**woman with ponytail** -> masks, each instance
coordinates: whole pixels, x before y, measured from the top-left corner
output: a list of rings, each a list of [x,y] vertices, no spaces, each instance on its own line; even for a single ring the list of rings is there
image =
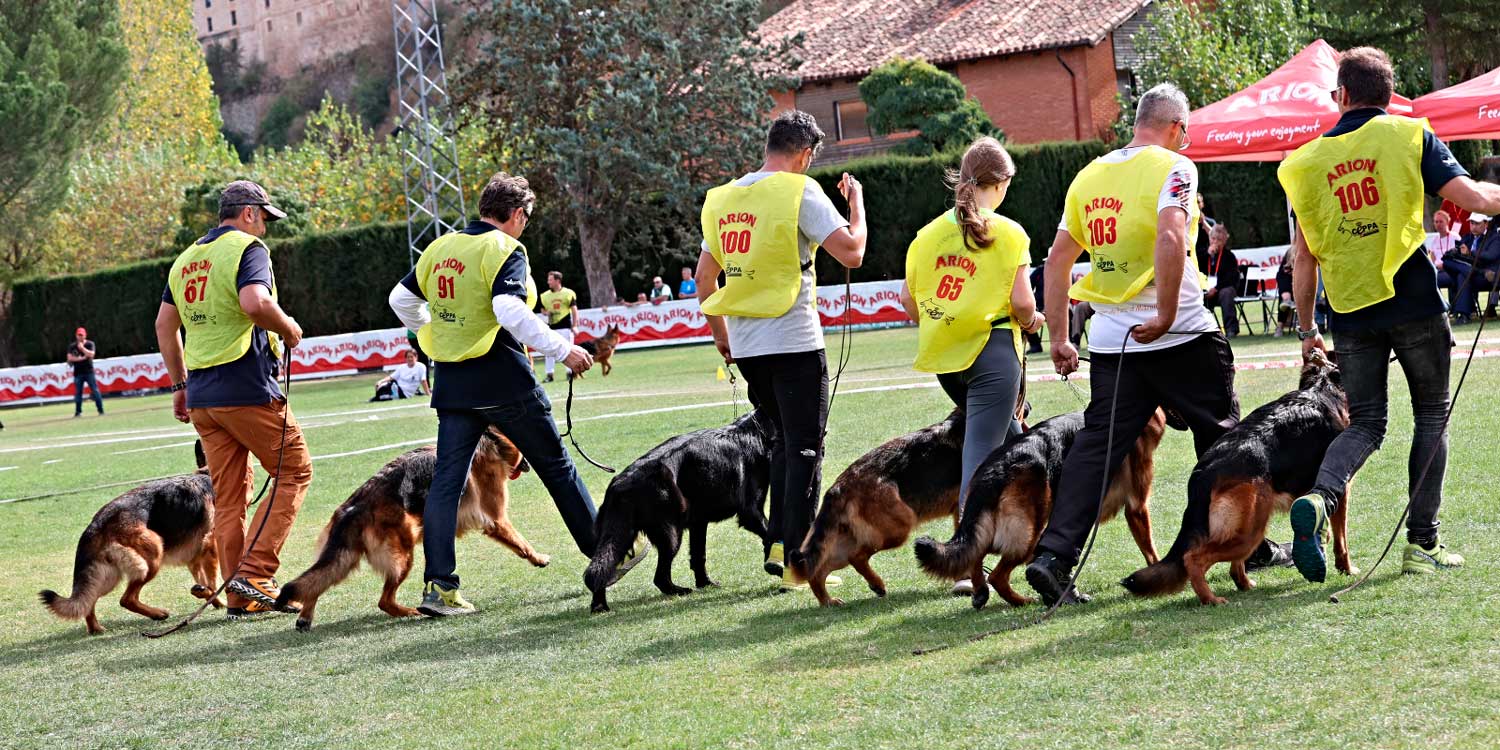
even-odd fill
[[[987,137],[975,141],[965,152],[959,170],[946,176],[954,194],[954,206],[921,229],[908,250],[901,300],[909,317],[919,325],[919,338],[915,369],[936,374],[945,392],[966,414],[959,506],[961,514],[971,480],[983,460],[1021,427],[1015,417],[1023,376],[1022,334],[1040,330],[1042,322],[1028,278],[1029,238],[1019,224],[994,212],[1004,199],[1015,171],[1013,160],[997,140]],[[955,595],[971,593],[971,582],[962,579],[954,589]]]

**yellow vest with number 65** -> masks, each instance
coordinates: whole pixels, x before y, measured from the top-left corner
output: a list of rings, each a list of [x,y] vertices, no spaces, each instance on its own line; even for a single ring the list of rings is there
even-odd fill
[[[242,357],[250,350],[255,325],[241,307],[237,282],[239,268],[243,254],[258,239],[251,234],[231,229],[208,243],[192,245],[175,260],[169,272],[168,283],[185,332],[184,355],[187,370],[198,370],[229,363]],[[273,356],[280,356],[279,338],[267,332]],[[271,296],[274,301],[278,295],[273,281]]]
[[[1091,272],[1071,286],[1069,293],[1073,299],[1110,304],[1124,303],[1139,294],[1155,277],[1154,256],[1157,237],[1159,194],[1179,156],[1164,148],[1149,145],[1122,162],[1094,161],[1078,174],[1067,192],[1064,213],[1071,236],[1090,253]],[[1191,257],[1198,230],[1198,210],[1194,206],[1188,218],[1186,243],[1187,269],[1197,268]]]
[[[501,328],[493,311],[493,284],[507,259],[518,249],[526,258],[524,245],[498,229],[475,235],[457,232],[438,238],[423,252],[415,270],[418,285],[427,301],[431,312],[431,321],[417,332],[419,344],[437,362],[457,362],[481,356],[489,352]],[[529,260],[526,271],[527,309],[534,309],[537,299],[536,286],[530,277]]]
[[[1330,305],[1335,312],[1348,313],[1394,297],[1393,277],[1408,257],[1423,245],[1423,186],[1420,166],[1425,131],[1430,130],[1428,121],[1381,114],[1348,134],[1315,139],[1296,150],[1278,169],[1278,177],[1287,194],[1313,256],[1318,259]]]
[[[709,251],[725,272],[725,284],[701,304],[704,314],[762,318],[776,318],[786,313],[794,303],[800,290],[802,269],[798,240],[798,220],[804,190],[811,177],[789,172],[778,172],[749,185],[741,186],[731,183],[708,190],[701,213],[701,227]]]
[[[919,338],[914,370],[941,374],[968,370],[987,344],[994,328],[1005,328],[1021,358],[1021,337],[1018,323],[996,323],[1010,316],[1010,298],[1018,267],[1029,265],[1029,238],[1018,223],[989,211],[983,211],[993,241],[988,247],[976,251],[967,246],[953,211],[949,210],[922,228],[909,247],[906,258],[906,282],[919,311]]]

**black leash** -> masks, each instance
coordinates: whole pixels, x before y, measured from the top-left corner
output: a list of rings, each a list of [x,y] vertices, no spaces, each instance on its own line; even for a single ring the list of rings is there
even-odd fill
[[[584,460],[599,469],[611,474],[616,473],[616,469],[594,460],[582,449],[574,436],[574,429],[571,415],[574,392],[574,377],[568,377],[568,390],[565,405],[565,414],[566,430],[562,435],[568,438],[573,447]]]
[[[840,347],[840,353],[836,361],[837,365],[828,402],[828,411],[831,415],[833,404],[837,394],[843,373],[852,356],[850,345],[852,322],[852,293],[851,270],[845,266],[845,295],[844,326],[841,334]]]
[[[177,632],[193,622],[226,590],[229,583],[238,575],[250,553],[258,542],[273,510],[276,493],[279,489],[279,481],[282,471],[290,405],[291,361],[291,350],[289,346],[284,353],[284,376],[283,394],[285,398],[278,451],[276,472],[268,478],[257,495],[247,507],[252,507],[259,502],[266,489],[274,484],[276,488],[271,494],[261,521],[249,544],[245,546],[240,559],[234,569],[204,601],[196,611],[169,629],[158,631],[142,631],[143,636],[152,639],[158,639]]]

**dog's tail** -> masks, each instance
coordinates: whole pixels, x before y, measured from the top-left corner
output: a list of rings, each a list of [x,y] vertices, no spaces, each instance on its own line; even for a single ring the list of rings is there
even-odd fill
[[[974,566],[989,550],[989,541],[995,538],[999,503],[1009,475],[1002,471],[987,472],[982,469],[973,480],[958,528],[948,542],[942,543],[928,536],[919,537],[914,544],[915,556],[925,572],[943,580],[957,580],[969,576]]]
[[[1195,471],[1189,479],[1189,501],[1179,533],[1170,550],[1160,561],[1139,570],[1122,580],[1121,585],[1133,594],[1144,597],[1165,595],[1179,592],[1185,587],[1188,577],[1184,562],[1185,555],[1208,533],[1208,510],[1211,497],[1211,479]]]
[[[355,570],[364,552],[361,524],[357,519],[362,515],[354,502],[339,507],[323,531],[317,558],[311,567],[291,581],[283,585],[276,601],[278,608],[290,603],[315,600],[328,590],[342,581]]]
[[[65,597],[50,589],[39,591],[39,598],[42,604],[57,617],[67,620],[79,620],[91,612],[96,601],[115,586],[119,577],[118,569],[95,554],[95,546],[89,536],[80,541],[76,553],[71,596]]]

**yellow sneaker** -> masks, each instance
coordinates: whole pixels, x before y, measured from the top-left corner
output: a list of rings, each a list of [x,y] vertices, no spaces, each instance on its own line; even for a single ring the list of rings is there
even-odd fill
[[[783,577],[784,557],[784,550],[782,542],[772,543],[763,566],[765,571],[772,576]]]
[[[431,617],[440,617],[471,614],[477,611],[473,605],[463,598],[458,588],[447,589],[432,580],[426,584],[422,601],[417,610],[422,614]]]
[[[1431,548],[1425,548],[1416,544],[1408,544],[1403,553],[1402,572],[1406,574],[1425,574],[1463,566],[1465,561],[1461,555],[1446,550],[1444,545],[1435,542]]]
[[[810,587],[806,580],[795,574],[790,566],[785,566],[782,572],[780,589],[782,593],[806,590]],[[825,587],[837,587],[843,583],[841,577],[830,574],[825,581]]]

